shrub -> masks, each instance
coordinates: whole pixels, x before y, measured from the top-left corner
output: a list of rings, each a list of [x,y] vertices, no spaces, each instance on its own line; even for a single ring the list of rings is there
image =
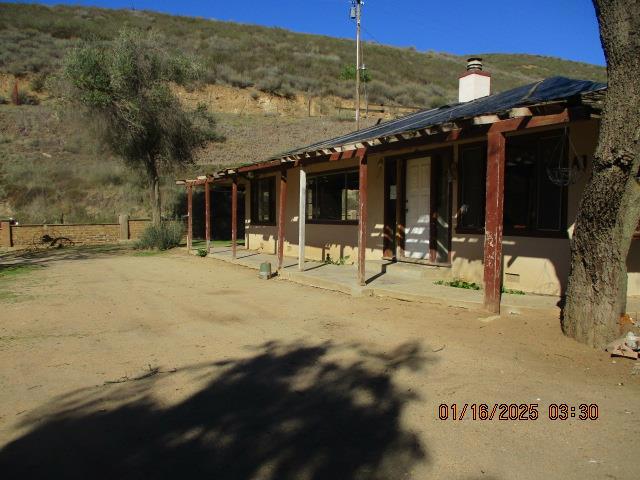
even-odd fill
[[[39,104],[39,100],[34,96],[29,94],[23,90],[19,90],[18,93],[18,103],[21,105],[37,105]]]
[[[356,65],[350,65],[343,66],[342,72],[341,70],[339,77],[342,80],[355,81],[356,77]],[[368,70],[361,70],[360,74],[360,78],[362,82],[367,83],[371,81],[372,77]]]
[[[206,257],[208,254],[207,250],[204,248],[201,248],[197,249],[197,255],[200,257]]]
[[[139,249],[150,249],[167,250],[179,246],[183,237],[184,227],[180,222],[172,221],[170,222],[164,222],[159,225],[151,225],[146,228],[139,239],[136,243],[135,247]]]
[[[31,83],[30,81],[30,86],[32,90],[39,93],[43,91],[45,87],[47,76],[46,74],[40,73],[32,78]]]

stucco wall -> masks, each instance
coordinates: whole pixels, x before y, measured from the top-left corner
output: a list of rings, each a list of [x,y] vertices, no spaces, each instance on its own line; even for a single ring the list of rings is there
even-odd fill
[[[340,225],[306,223],[305,257],[309,260],[323,260],[328,253],[333,259],[349,257],[346,263],[353,263],[358,255],[357,241],[358,225]],[[368,196],[367,247],[366,258],[370,260],[382,258],[382,250],[384,174],[384,164],[381,157],[371,156],[368,160]],[[285,235],[284,256],[298,257],[298,249],[299,167],[288,171]],[[250,190],[246,196],[247,221],[246,228],[246,248],[272,254],[276,252],[277,244],[277,226],[250,225]],[[307,175],[339,169],[358,168],[357,159],[318,164],[307,167]],[[276,198],[279,198],[280,183],[276,180]]]
[[[588,169],[577,176],[575,183],[568,187],[567,230],[567,238],[540,238],[516,236],[505,236],[503,241],[504,265],[503,269],[505,287],[531,292],[554,295],[560,295],[566,287],[570,266],[570,242],[579,203],[585,185],[588,180],[598,135],[598,124],[594,121],[586,121],[573,124],[570,130],[571,146],[571,160],[576,155],[587,155],[589,160]],[[480,283],[483,281],[483,259],[484,235],[461,235],[454,232],[452,240],[453,257],[452,270],[453,276]],[[640,241],[633,241],[628,258],[628,295],[640,295]],[[454,191],[454,214],[457,209],[457,195]]]
[[[588,179],[598,136],[598,125],[596,121],[584,121],[572,124],[570,131],[571,146],[570,157],[587,155],[589,168],[578,175],[575,182],[568,187],[567,238],[544,238],[517,236],[506,236],[503,243],[504,261],[504,287],[531,292],[554,295],[560,295],[566,286],[570,264],[569,241],[582,192]],[[357,225],[324,225],[306,223],[306,258],[320,260],[328,253],[334,258],[349,256],[349,262],[357,259]],[[369,193],[367,256],[369,260],[382,258],[384,170],[382,157],[369,158],[368,195]],[[456,234],[455,228],[452,234],[452,276],[479,283],[483,283],[483,257],[484,235]],[[285,255],[296,257],[298,238],[298,205],[299,169],[291,169],[288,174],[288,190],[286,210]],[[247,248],[272,253],[277,251],[277,226],[256,226],[247,221]],[[628,295],[640,295],[640,241],[634,241],[630,250],[628,262]],[[308,174],[357,166],[357,160],[351,160],[320,164],[308,167]],[[454,177],[453,186],[453,223],[456,224],[457,198],[457,183]],[[454,146],[454,161],[457,162],[458,148],[464,141]],[[247,193],[246,211],[250,212],[249,197]],[[550,127],[546,130],[553,130],[558,128]],[[278,192],[280,182],[276,182]]]

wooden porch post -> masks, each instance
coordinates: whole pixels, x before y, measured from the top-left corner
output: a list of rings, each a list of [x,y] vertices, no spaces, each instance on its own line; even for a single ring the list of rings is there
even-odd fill
[[[234,176],[232,186],[232,201],[231,224],[232,246],[232,258],[236,260],[237,246],[237,196],[238,190],[237,177]]]
[[[283,267],[283,262],[285,234],[286,206],[287,184],[287,169],[282,169],[280,173],[280,187],[279,198],[278,221],[278,261],[277,270],[280,271]]]
[[[206,245],[207,253],[209,253],[211,238],[211,216],[210,193],[210,184],[208,180],[204,184],[205,192],[205,233]]]
[[[299,271],[304,271],[305,255],[305,247],[306,213],[306,187],[307,183],[306,178],[306,170],[300,165],[299,195],[299,210],[298,221],[299,225],[298,254],[298,267]]]
[[[187,248],[190,252],[192,248],[192,239],[193,231],[192,227],[193,223],[192,192],[193,188],[192,184],[188,184],[187,187],[188,214],[187,217]]]
[[[396,198],[396,219],[397,223],[396,234],[396,257],[398,260],[404,256],[405,238],[406,197],[405,193],[406,189],[406,160],[401,158],[397,159]]]
[[[488,135],[487,171],[486,178],[485,236],[484,251],[484,307],[492,313],[500,314],[500,310],[502,283],[502,251],[505,162],[506,141],[504,133],[491,131]]]
[[[359,211],[358,250],[358,278],[360,286],[366,286],[366,281],[365,268],[366,250],[367,209],[367,177],[368,171],[366,149],[358,149],[359,167]]]

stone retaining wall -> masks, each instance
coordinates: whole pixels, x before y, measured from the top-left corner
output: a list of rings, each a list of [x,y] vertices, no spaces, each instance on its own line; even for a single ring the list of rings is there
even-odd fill
[[[138,239],[144,230],[150,223],[150,219],[130,219],[125,214],[119,217],[120,223],[104,224],[38,224],[16,225],[9,221],[0,221],[0,247],[15,247],[19,248],[39,245],[43,236],[47,235],[53,238],[64,237],[69,239],[76,245],[97,245],[118,243],[118,242]]]

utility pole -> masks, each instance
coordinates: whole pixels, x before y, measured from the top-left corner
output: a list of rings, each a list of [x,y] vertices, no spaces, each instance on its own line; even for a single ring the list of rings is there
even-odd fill
[[[355,107],[355,111],[356,127],[358,131],[360,128],[360,86],[361,64],[361,8],[363,4],[363,0],[353,0],[355,4],[356,30],[356,84]]]

